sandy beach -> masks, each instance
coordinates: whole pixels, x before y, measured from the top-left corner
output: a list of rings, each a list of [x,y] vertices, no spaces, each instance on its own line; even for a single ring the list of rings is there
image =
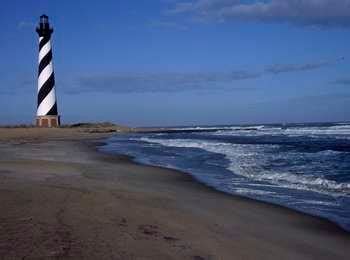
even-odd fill
[[[0,259],[34,259],[40,257],[50,257],[80,259],[195,259],[350,259],[350,234],[328,221],[280,207],[243,198],[223,194],[196,182],[188,175],[177,171],[135,164],[128,157],[107,155],[97,152],[96,146],[113,133],[95,132],[88,132],[81,129],[38,129],[2,128],[0,135]]]

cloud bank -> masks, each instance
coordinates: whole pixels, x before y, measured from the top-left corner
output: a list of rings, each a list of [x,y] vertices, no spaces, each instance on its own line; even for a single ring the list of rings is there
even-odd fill
[[[243,70],[227,72],[187,73],[156,73],[150,74],[132,73],[126,74],[114,73],[82,76],[77,79],[74,84],[64,84],[71,87],[65,91],[70,94],[85,92],[134,93],[150,93],[171,92],[225,90],[239,90],[241,85],[234,82],[256,79],[268,74],[296,73],[299,72],[315,70],[336,65],[340,61],[345,58],[339,59],[327,60],[319,62],[312,62],[297,64],[278,64],[266,66],[262,71],[255,71]]]
[[[334,84],[348,86],[350,86],[350,78],[341,78],[339,79],[338,79],[332,82]]]
[[[204,21],[215,21],[219,22],[232,21],[247,21],[273,23],[287,23],[297,25],[324,27],[350,27],[350,0],[260,0],[251,1],[235,0],[185,0],[183,1],[177,1],[166,13],[180,15],[178,14],[190,15],[194,18]]]
[[[169,73],[147,74],[117,74],[86,76],[80,77],[77,81],[76,87],[69,90],[70,93],[91,92],[106,92],[129,93],[158,92],[176,92],[196,90],[197,91],[215,89],[216,86],[220,85],[221,87],[226,86],[235,81],[253,79],[260,77],[259,73],[243,71],[233,71],[228,73]],[[231,88],[235,88],[232,84]]]
[[[285,73],[292,72],[304,71],[315,70],[320,68],[329,66],[333,64],[333,62],[329,61],[324,61],[322,62],[311,63],[299,64],[276,64],[268,67],[264,70],[267,72],[275,74]]]
[[[248,89],[247,84],[241,84],[237,82],[246,81],[262,78],[267,75],[274,75],[279,76],[286,73],[297,73],[331,67],[334,66],[345,58],[338,59],[332,59],[319,62],[308,62],[297,64],[280,64],[268,65],[259,70],[235,70],[228,72],[210,72],[166,73],[162,72],[152,73],[124,73],[112,72],[101,74],[80,75],[73,78],[68,77],[58,78],[57,85],[64,92],[68,94],[91,93],[91,92],[98,93],[176,93],[188,91],[232,91],[237,90]],[[31,93],[33,87],[36,87],[36,79],[25,75],[18,75],[14,78],[7,78],[3,76],[0,78],[0,82],[4,82],[4,86],[11,86],[11,88],[0,88],[0,94],[12,94],[22,92],[26,92]],[[346,78],[342,78],[330,83],[341,85],[350,85],[350,79]]]

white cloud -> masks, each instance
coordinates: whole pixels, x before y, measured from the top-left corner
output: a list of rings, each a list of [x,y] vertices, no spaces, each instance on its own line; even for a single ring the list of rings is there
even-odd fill
[[[274,23],[289,23],[299,25],[326,27],[350,27],[350,0],[272,0],[268,1],[258,0],[249,3],[241,0],[194,0],[192,1],[186,1],[178,2],[167,12],[173,14],[189,14],[198,19],[209,21],[230,21],[234,20],[241,21],[256,21]]]

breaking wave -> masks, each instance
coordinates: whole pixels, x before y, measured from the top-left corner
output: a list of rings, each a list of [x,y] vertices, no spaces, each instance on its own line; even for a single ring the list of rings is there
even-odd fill
[[[146,142],[160,144],[164,146],[187,148],[196,148],[203,149],[209,152],[223,154],[230,162],[227,169],[232,171],[232,173],[243,176],[256,181],[265,181],[282,187],[305,190],[310,190],[321,193],[344,194],[350,193],[350,183],[340,183],[320,177],[309,175],[296,174],[284,172],[267,171],[262,168],[258,169],[259,165],[266,163],[267,158],[262,158],[262,156],[260,155],[279,147],[275,145],[246,145],[210,142],[202,140],[176,139],[163,139],[142,137],[140,140]],[[319,154],[327,155],[332,154],[337,154],[342,153],[335,151],[321,151]]]
[[[316,124],[221,126],[173,128],[148,133],[120,135],[113,136],[102,149],[106,151],[129,155],[142,163],[177,169],[188,173],[201,182],[218,190],[225,192],[281,205],[307,213],[330,219],[350,231],[350,123],[326,124]]]

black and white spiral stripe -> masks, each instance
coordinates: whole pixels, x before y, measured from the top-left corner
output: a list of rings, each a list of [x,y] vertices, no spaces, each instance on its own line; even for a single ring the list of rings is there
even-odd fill
[[[53,67],[52,62],[52,51],[51,47],[50,36],[39,37],[39,59],[38,82],[38,93],[37,112],[37,116],[58,115],[57,108],[55,89],[55,83]]]

